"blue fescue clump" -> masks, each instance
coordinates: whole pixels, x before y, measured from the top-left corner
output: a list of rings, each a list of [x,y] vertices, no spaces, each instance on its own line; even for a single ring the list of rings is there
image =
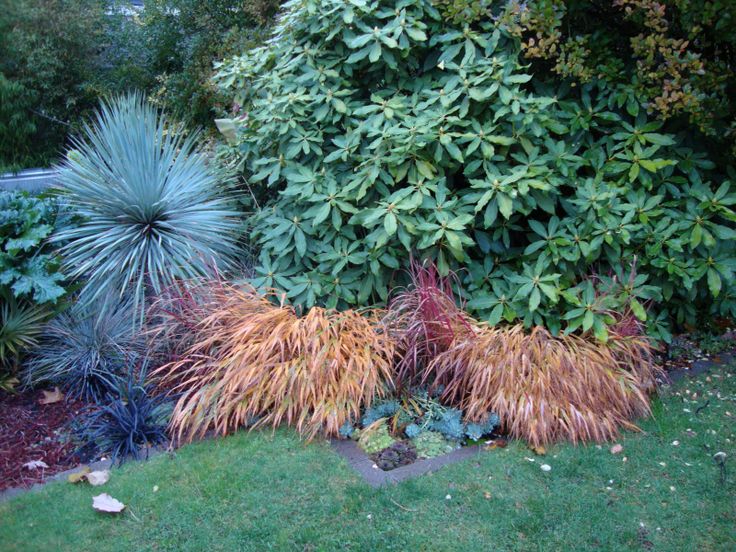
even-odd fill
[[[455,409],[447,409],[437,418],[431,421],[428,425],[429,429],[441,433],[446,439],[459,440],[463,438],[465,431],[465,427],[462,421],[462,411]]]
[[[488,413],[485,419],[482,423],[467,423],[465,429],[465,435],[471,440],[475,441],[480,440],[483,435],[490,434],[500,422],[498,415],[494,413]]]
[[[354,433],[355,429],[353,425],[350,421],[346,421],[339,429],[339,435],[344,438],[348,439],[351,438]]]
[[[406,436],[410,439],[414,439],[422,433],[423,429],[418,424],[412,423],[406,426],[405,431]]]
[[[469,423],[465,424],[462,419],[462,412],[457,409],[446,409],[441,413],[434,416],[427,425],[427,428],[442,434],[446,438],[452,440],[461,440],[466,437],[471,440],[477,441],[484,435],[490,434],[499,423],[499,418],[496,414],[488,413],[482,423]]]
[[[402,408],[399,402],[395,400],[388,400],[390,401],[381,402],[366,410],[361,421],[363,427],[367,427],[378,419],[391,417],[397,413]]]

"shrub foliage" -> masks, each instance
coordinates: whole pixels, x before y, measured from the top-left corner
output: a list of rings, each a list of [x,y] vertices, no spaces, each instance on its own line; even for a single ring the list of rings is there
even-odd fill
[[[255,286],[283,288],[295,304],[345,307],[387,300],[390,287],[405,278],[403,271],[412,252],[435,260],[442,275],[461,266],[460,283],[469,308],[492,324],[522,320],[527,327],[542,324],[548,328],[589,331],[605,342],[610,327],[621,321],[612,312],[629,312],[649,325],[650,332],[666,337],[668,321],[695,322],[698,310],[733,314],[734,229],[736,194],[703,155],[640,110],[634,115],[603,80],[572,89],[533,86],[532,77],[520,63],[518,40],[490,18],[469,26],[443,19],[430,0],[372,1],[302,0],[287,2],[271,41],[222,66],[216,78],[248,115],[239,118],[236,150],[259,200],[252,233],[262,251]]]

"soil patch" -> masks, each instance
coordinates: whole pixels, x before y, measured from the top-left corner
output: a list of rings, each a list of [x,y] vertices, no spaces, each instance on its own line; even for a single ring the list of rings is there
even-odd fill
[[[56,403],[43,405],[38,402],[44,396],[39,390],[15,395],[0,393],[0,491],[14,487],[27,487],[44,480],[52,475],[76,466],[78,462],[74,454],[74,445],[68,441],[68,431],[70,423],[84,407],[84,403],[64,400]],[[33,461],[41,461],[49,467],[30,469],[23,465]]]

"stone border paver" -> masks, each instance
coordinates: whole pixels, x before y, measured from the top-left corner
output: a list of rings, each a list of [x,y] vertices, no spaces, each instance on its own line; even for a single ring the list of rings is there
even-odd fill
[[[410,464],[388,471],[384,471],[377,467],[372,459],[352,440],[332,440],[331,444],[334,450],[346,459],[351,467],[360,474],[367,483],[375,488],[390,484],[395,484],[408,479],[432,472],[444,466],[477,456],[482,452],[482,446],[478,445],[462,447],[444,455],[428,459],[422,459]]]

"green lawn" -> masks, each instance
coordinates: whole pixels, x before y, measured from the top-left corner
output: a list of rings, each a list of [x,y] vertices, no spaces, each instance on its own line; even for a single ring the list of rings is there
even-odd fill
[[[591,550],[736,550],[736,457],[734,429],[736,411],[736,369],[731,366],[663,391],[655,406],[655,418],[642,423],[643,433],[624,435],[622,454],[610,454],[609,446],[555,446],[543,457],[537,457],[520,442],[394,487],[372,490],[324,443],[304,444],[289,431],[246,433],[184,447],[173,458],[163,454],[146,463],[131,463],[113,472],[111,481],[103,488],[57,483],[0,505],[0,550],[15,550],[207,550]],[[91,509],[91,496],[105,491],[130,506],[122,516],[110,518]],[[728,453],[725,483],[712,457],[719,450]],[[698,414],[694,411],[709,398],[711,403]],[[540,470],[541,463],[552,465],[550,473]]]

